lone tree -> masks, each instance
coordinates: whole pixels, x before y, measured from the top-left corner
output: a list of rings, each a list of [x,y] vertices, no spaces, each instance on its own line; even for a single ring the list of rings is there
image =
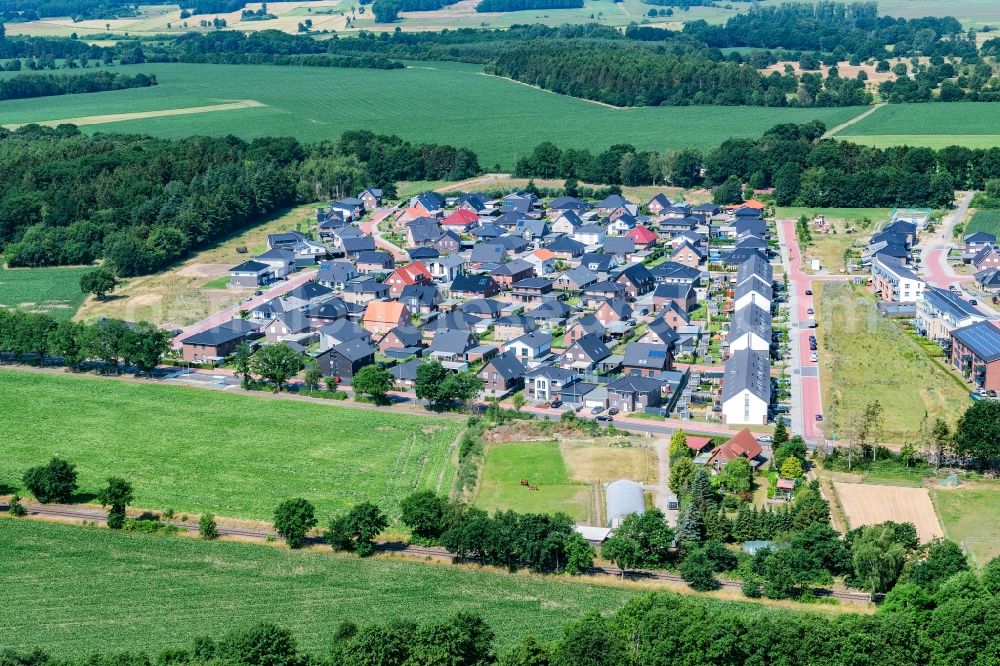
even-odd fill
[[[79,282],[81,291],[85,293],[92,294],[99,300],[103,300],[120,284],[114,273],[109,267],[101,266],[85,273],[81,276]]]
[[[372,555],[375,550],[374,540],[388,525],[388,519],[378,506],[370,502],[364,502],[357,505],[345,514],[334,517],[331,521],[329,530],[326,537],[328,542],[335,550],[351,550],[363,557]]]
[[[302,356],[286,343],[262,346],[253,356],[251,360],[251,368],[254,373],[271,382],[279,393],[287,383],[302,367]]]
[[[202,514],[199,520],[199,535],[206,540],[213,540],[219,537],[218,527],[213,514],[210,513]]]
[[[118,477],[109,477],[108,486],[98,495],[98,499],[102,505],[110,507],[107,519],[107,524],[110,529],[121,529],[124,525],[126,518],[126,506],[134,500],[132,485]]]
[[[64,503],[69,502],[73,494],[77,489],[77,474],[74,465],[55,456],[47,465],[30,468],[22,475],[22,480],[25,486],[35,497],[39,502],[46,503],[59,502]]]
[[[439,496],[430,490],[421,490],[410,495],[401,502],[401,521],[412,530],[413,536],[420,540],[431,542],[439,539],[445,528],[445,512],[448,506],[447,498]]]
[[[368,396],[375,404],[386,404],[388,392],[393,389],[393,377],[390,371],[376,364],[372,364],[361,368],[354,376],[351,383],[352,387],[357,394]]]
[[[315,510],[312,504],[305,499],[297,498],[283,501],[275,510],[274,519],[274,526],[279,535],[283,537],[291,548],[296,549],[303,545],[305,536],[309,530],[316,526],[318,522],[315,516]]]

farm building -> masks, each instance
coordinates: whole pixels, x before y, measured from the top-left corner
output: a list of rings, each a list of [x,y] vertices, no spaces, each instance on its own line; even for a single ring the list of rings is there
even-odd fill
[[[620,479],[610,483],[606,487],[606,513],[609,526],[615,528],[619,526],[626,516],[633,514],[642,514],[645,510],[645,501],[642,486],[637,482],[626,479]]]

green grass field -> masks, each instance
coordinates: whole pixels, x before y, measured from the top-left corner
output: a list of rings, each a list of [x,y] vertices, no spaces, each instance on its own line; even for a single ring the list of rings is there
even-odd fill
[[[519,512],[562,512],[581,522],[592,520],[593,493],[591,485],[571,480],[558,441],[545,442],[522,442],[490,446],[482,472],[475,504],[489,511],[497,509],[512,509]],[[532,490],[519,483],[522,478],[538,486],[538,491]]]
[[[50,99],[11,100],[0,103],[0,117],[5,125],[195,107],[252,99],[266,106],[85,125],[86,132],[136,132],[168,137],[233,134],[246,138],[289,134],[309,142],[338,137],[345,130],[362,129],[395,134],[410,140],[452,144],[473,149],[486,169],[496,164],[508,168],[543,141],[550,140],[560,146],[602,150],[616,143],[633,143],[637,148],[661,150],[691,146],[707,149],[732,136],[756,136],[777,123],[821,120],[831,127],[859,114],[861,108],[783,109],[744,107],[670,107],[615,109],[482,74],[478,65],[427,62],[402,70],[384,70],[180,64],[147,64],[117,69],[155,74],[160,85],[150,88],[65,96],[54,102]]]
[[[963,233],[967,234],[980,231],[984,231],[996,235],[1000,236],[1000,210],[996,209],[982,209],[976,211]]]
[[[277,503],[288,497],[305,497],[314,503],[321,518],[366,499],[379,503],[392,516],[398,515],[400,499],[422,486],[448,492],[455,472],[453,444],[460,424],[455,420],[280,400],[192,388],[5,370],[0,372],[0,395],[4,395],[4,409],[0,411],[0,430],[3,434],[4,453],[0,460],[0,483],[14,484],[26,468],[58,455],[77,464],[81,493],[96,493],[110,475],[120,476],[134,483],[136,507],[194,512],[208,511],[218,515],[269,520]]]
[[[45,312],[59,319],[70,319],[76,312],[87,296],[80,290],[79,283],[81,275],[91,269],[86,267],[59,267],[53,268],[19,269],[8,270],[0,269],[0,307],[18,308],[30,311]]]
[[[878,147],[902,144],[940,148],[952,145],[961,145],[973,148],[983,148],[1000,146],[1000,116],[988,103],[957,102],[953,103],[887,104],[860,121],[847,127],[837,134],[837,138]]]
[[[969,403],[968,394],[954,376],[929,358],[916,342],[896,323],[877,314],[873,298],[864,288],[830,282],[814,284],[819,334],[821,382],[824,396],[824,432],[828,438],[834,434],[842,438],[849,438],[865,407],[871,401],[878,400],[884,409],[886,441],[900,444],[918,431],[925,411],[932,419],[940,415],[951,422]]]
[[[165,647],[189,647],[194,636],[220,633],[252,623],[270,621],[293,630],[302,649],[325,654],[335,628],[344,619],[362,624],[398,620],[434,620],[462,610],[479,613],[498,633],[498,644],[508,647],[530,633],[545,641],[561,635],[563,625],[589,610],[612,611],[640,592],[617,585],[587,584],[562,578],[515,575],[388,559],[365,560],[324,550],[291,551],[254,544],[205,541],[0,518],[0,578],[3,582],[4,613],[0,613],[0,646],[25,651],[38,647],[63,657],[79,657],[94,651],[148,650],[154,654]]]
[[[1000,555],[1000,483],[981,481],[963,485],[955,489],[935,488],[931,493],[942,522],[949,538],[960,543],[972,553],[978,566],[983,566],[991,559]]]

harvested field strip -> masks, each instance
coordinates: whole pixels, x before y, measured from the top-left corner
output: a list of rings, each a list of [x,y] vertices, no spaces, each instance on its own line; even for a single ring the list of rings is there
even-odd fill
[[[921,543],[945,535],[926,488],[913,488],[834,482],[834,486],[852,529],[864,525],[874,525],[890,520],[897,522],[909,522],[915,524]]]
[[[54,127],[61,124],[90,125],[163,117],[216,112],[236,110],[240,109],[266,107],[266,105],[254,100],[240,100],[238,101],[211,105],[129,113],[109,114],[40,121],[36,124]],[[3,125],[10,129],[17,129],[25,124]]]

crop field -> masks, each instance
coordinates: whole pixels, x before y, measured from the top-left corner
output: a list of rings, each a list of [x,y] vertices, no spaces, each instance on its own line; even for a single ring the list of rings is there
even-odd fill
[[[926,412],[931,420],[940,416],[950,421],[969,404],[968,394],[956,377],[932,359],[897,323],[879,315],[872,298],[864,289],[845,284],[816,282],[814,286],[819,328],[820,368],[825,420],[822,428],[827,437],[851,438],[854,427],[869,402],[878,400],[884,409],[886,441],[903,442],[919,430],[921,418]]]
[[[583,524],[602,525],[599,487],[601,483],[627,477],[642,483],[655,481],[655,462],[653,453],[646,447],[615,447],[567,442],[548,441],[544,442],[517,442],[489,445],[475,503],[486,510],[511,509],[520,512],[563,512]],[[521,484],[522,478],[538,489],[534,490]]]
[[[964,232],[965,234],[982,231],[1000,236],[1000,209],[982,209],[976,211],[973,215]]]
[[[614,611],[642,591],[636,586],[590,584],[556,578],[488,572],[443,565],[333,554],[327,548],[299,551],[235,542],[217,542],[0,518],[0,575],[7,612],[0,614],[0,646],[25,651],[38,647],[62,657],[76,657],[95,651],[148,650],[154,654],[165,647],[189,647],[193,638],[259,622],[272,621],[293,631],[302,649],[325,654],[336,626],[346,619],[362,624],[406,619],[429,622],[463,610],[480,614],[498,633],[498,643],[507,648],[528,634],[547,641],[562,635],[562,626],[590,610]]]
[[[16,308],[36,312],[44,312],[60,319],[68,319],[74,315],[86,296],[80,289],[79,282],[81,275],[90,269],[86,267],[59,267],[52,268],[18,269],[8,270],[0,269],[0,307]]]
[[[314,503],[321,518],[366,499],[378,503],[392,516],[398,515],[398,501],[417,488],[449,489],[455,472],[454,441],[459,428],[458,420],[386,413],[343,406],[330,406],[182,387],[84,377],[1,370],[0,391],[5,403],[0,418],[5,453],[0,460],[0,482],[13,483],[27,467],[43,463],[56,454],[77,464],[81,494],[96,493],[110,475],[120,476],[134,483],[136,507],[269,520],[277,503],[289,497],[305,497]]]
[[[870,115],[838,132],[837,138],[872,146],[881,147],[896,145],[907,145],[940,148],[952,145],[961,145],[973,148],[983,148],[1000,146],[1000,116],[989,103],[956,102],[952,103],[887,104]]]
[[[833,482],[851,528],[855,528],[865,525],[875,525],[889,520],[897,522],[910,522],[916,527],[918,536],[922,543],[944,535],[927,489],[877,485]]]
[[[640,149],[662,150],[685,147],[709,148],[732,136],[757,136],[777,123],[822,120],[829,128],[861,113],[861,108],[783,109],[744,107],[656,107],[615,109],[483,74],[479,65],[427,62],[400,70],[386,70],[153,63],[115,68],[124,71],[156,74],[159,85],[149,88],[64,96],[56,102],[43,98],[0,102],[0,116],[5,124],[54,121],[124,113],[141,113],[211,106],[249,99],[264,106],[90,124],[82,128],[88,132],[136,132],[168,137],[235,134],[245,138],[289,135],[307,142],[336,138],[345,130],[362,129],[395,134],[411,141],[445,143],[474,149],[484,167],[510,168],[542,141],[549,140],[560,146],[603,150],[613,144],[628,142]]]
[[[958,488],[935,488],[931,492],[942,523],[948,537],[962,545],[973,557],[978,566],[983,566],[991,559],[1000,555],[1000,484],[994,481],[963,482]]]

